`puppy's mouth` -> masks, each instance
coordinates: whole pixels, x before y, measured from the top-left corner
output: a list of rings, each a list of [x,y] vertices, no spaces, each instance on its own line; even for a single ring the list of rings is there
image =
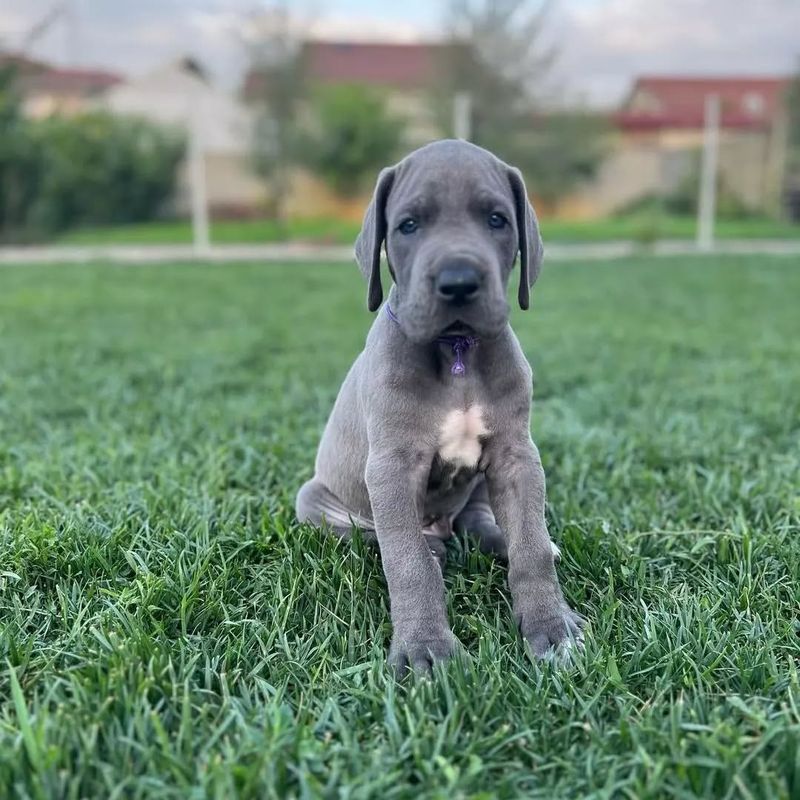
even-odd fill
[[[449,325],[441,331],[441,336],[475,336],[475,330],[467,324],[457,320],[457,321]]]

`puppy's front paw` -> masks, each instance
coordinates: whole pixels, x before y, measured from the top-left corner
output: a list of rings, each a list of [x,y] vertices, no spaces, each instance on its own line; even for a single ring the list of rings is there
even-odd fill
[[[585,619],[570,609],[566,602],[562,602],[553,608],[518,614],[520,630],[536,658],[542,659],[554,654],[562,654],[572,646],[582,647],[583,643],[582,629],[585,623]]]
[[[464,654],[463,646],[448,628],[442,630],[418,632],[405,636],[400,632],[395,631],[390,647],[388,659],[390,665],[398,677],[402,677],[410,670],[419,675],[430,675],[434,663],[444,661]]]

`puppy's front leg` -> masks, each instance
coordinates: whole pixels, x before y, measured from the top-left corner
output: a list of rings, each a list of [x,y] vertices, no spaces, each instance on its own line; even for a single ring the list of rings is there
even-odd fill
[[[393,632],[389,655],[389,663],[402,675],[409,667],[418,672],[429,673],[433,662],[451,657],[459,651],[460,645],[450,629],[446,614],[443,577],[440,569],[423,536],[419,509],[427,475],[421,459],[400,448],[387,448],[375,452],[371,451],[367,461],[366,480],[384,571],[388,584]]]
[[[523,431],[517,438],[500,438],[491,444],[486,475],[491,504],[498,524],[508,537],[509,586],[512,596],[514,613],[521,631],[536,656],[541,657],[566,640],[579,638],[582,619],[569,608],[563,597],[556,574],[553,551],[545,520],[545,480],[538,449]]]

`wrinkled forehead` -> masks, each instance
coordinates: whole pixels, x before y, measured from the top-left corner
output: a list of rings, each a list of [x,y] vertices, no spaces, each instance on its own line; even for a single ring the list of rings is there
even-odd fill
[[[513,196],[507,172],[497,159],[480,157],[471,153],[461,157],[437,158],[422,155],[408,158],[398,166],[394,184],[387,203],[387,217],[406,211],[437,211],[449,208],[504,206],[513,207]]]

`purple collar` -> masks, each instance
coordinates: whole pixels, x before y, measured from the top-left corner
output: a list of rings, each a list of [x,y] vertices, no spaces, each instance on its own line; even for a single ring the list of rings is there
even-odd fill
[[[458,376],[464,375],[467,370],[463,361],[463,354],[471,348],[477,347],[478,343],[478,338],[473,336],[451,335],[444,335],[436,338],[435,343],[449,345],[452,349],[454,358],[454,362],[451,368],[451,374]],[[396,324],[400,324],[398,318],[387,301],[385,307],[388,315]]]

